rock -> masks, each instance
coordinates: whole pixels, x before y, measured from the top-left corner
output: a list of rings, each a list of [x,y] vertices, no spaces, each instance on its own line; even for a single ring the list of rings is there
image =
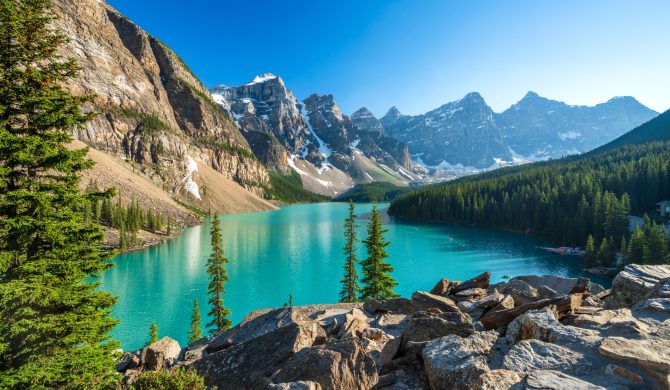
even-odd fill
[[[670,298],[651,298],[640,302],[635,305],[635,309],[657,311],[666,312],[670,311]]]
[[[208,345],[208,338],[205,337],[197,341],[186,347],[184,351],[183,350],[184,361],[193,361],[202,358],[206,353],[205,351]]]
[[[526,276],[519,276],[512,279],[509,281],[518,280],[523,281],[537,289],[541,286],[544,286],[553,290],[562,295],[569,295],[577,283],[585,283],[589,279],[580,281],[576,278],[566,278],[554,275],[545,275],[541,276],[535,275],[528,275]],[[588,286],[585,292],[589,292],[591,294],[596,294],[604,290],[600,285],[589,281],[587,285]]]
[[[556,370],[568,372],[574,371],[583,372],[591,369],[582,363],[583,355],[579,353],[575,352],[561,346],[537,340],[522,340],[509,350],[503,360],[502,366],[506,369],[525,373],[529,373],[536,370]]]
[[[639,375],[625,368],[612,364],[608,364],[604,372],[608,375],[616,375],[636,383],[643,383],[643,378]]]
[[[611,309],[616,309],[626,307],[632,307],[634,304],[643,299],[651,292],[652,292],[658,283],[665,279],[670,278],[670,265],[644,265],[632,264],[626,266],[613,280],[610,294],[607,299],[606,308]]]
[[[486,310],[491,308],[497,305],[504,300],[505,296],[496,291],[493,291],[482,298],[476,301],[475,302],[475,307],[479,309]]]
[[[442,278],[431,290],[430,293],[434,295],[437,295],[444,296],[448,293],[452,283],[447,279]]]
[[[436,339],[427,343],[422,353],[427,376],[432,390],[451,389],[477,389],[481,387],[480,377],[488,371],[487,358],[498,336],[496,331],[488,331],[474,334],[466,338],[455,335],[450,335]]]
[[[670,278],[659,281],[647,295],[646,298],[670,298]]]
[[[280,327],[275,330],[247,340],[206,356],[187,364],[188,368],[194,369],[203,377],[207,386],[215,386],[228,389],[264,389],[266,380],[276,369],[280,365],[296,353],[312,346],[321,335],[323,331],[315,321],[307,321],[299,324],[295,323]],[[285,380],[279,380],[274,382],[290,382],[304,378],[292,378]]]
[[[475,332],[474,327],[470,318],[467,314],[461,313],[443,313],[417,312],[411,319],[403,337],[404,343],[413,342],[422,342],[431,340],[448,335],[453,334],[463,337],[467,337]]]
[[[582,306],[580,307],[575,309],[574,312],[576,314],[587,314],[592,315],[597,312],[603,310],[603,308],[601,307],[586,306]]]
[[[540,299],[537,289],[532,286],[524,281],[520,279],[514,278],[509,281],[503,288],[502,293],[512,296],[515,302],[515,306],[519,306],[524,305],[528,303],[536,301]]]
[[[503,369],[497,369],[485,373],[480,377],[481,389],[484,390],[506,390],[510,388],[523,380],[523,376],[518,373],[517,372]]]
[[[661,339],[656,337],[639,340],[631,340],[620,337],[607,337],[602,343],[598,350],[601,355],[628,363],[633,366],[643,369],[647,372],[656,380],[658,387],[663,388],[670,388],[670,340]]]
[[[378,313],[392,313],[410,315],[418,311],[425,310],[425,307],[412,300],[404,298],[397,298],[385,301],[379,301],[372,299],[367,299],[362,309],[371,314]]]
[[[468,299],[473,298],[477,299],[486,295],[487,291],[486,289],[478,288],[472,288],[464,290],[455,293],[455,297]]]
[[[314,382],[310,381],[296,381],[297,382],[271,384],[266,388],[269,390],[323,390],[319,383]]]
[[[365,329],[369,328],[369,318],[359,309],[353,309],[345,315],[344,322],[340,329],[339,336],[340,338],[345,337],[360,337]]]
[[[181,352],[181,348],[178,342],[168,337],[163,337],[163,338],[142,349],[141,360],[144,370],[159,370],[171,367],[176,362],[179,357]]]
[[[541,299],[545,299],[558,297],[562,295],[556,291],[547,286],[542,285],[544,286],[540,286],[536,289],[537,291],[538,297]]]
[[[568,296],[542,300],[534,302],[521,306],[510,309],[497,311],[492,311],[488,312],[480,318],[480,322],[488,329],[494,329],[508,324],[520,315],[530,310],[534,310],[543,308],[552,305],[556,306],[556,311],[561,317],[570,313],[576,308],[581,306],[582,298],[581,294],[575,294]]]
[[[372,357],[379,372],[380,370],[395,357],[401,346],[402,342],[402,338],[387,334],[383,330],[375,328],[368,328],[363,333],[362,342],[363,350]]]
[[[461,311],[454,302],[449,298],[431,294],[426,292],[421,291],[417,291],[412,294],[412,301],[416,306],[421,307],[425,310],[427,309],[434,308],[438,309],[443,312],[455,312],[457,313]]]
[[[592,314],[580,315],[575,316],[572,320],[575,326],[596,330],[602,334],[607,335],[636,334],[645,334],[651,332],[650,326],[634,317],[629,309],[620,309],[616,310],[602,310]]]
[[[506,310],[514,308],[514,299],[509,295],[504,295],[504,297],[502,301],[498,304],[489,310],[488,313],[494,313],[494,312]]]
[[[525,389],[542,390],[606,390],[604,387],[598,386],[571,376],[564,373],[552,370],[539,370],[529,373],[524,382]]]
[[[542,309],[529,311],[518,317],[508,325],[508,328],[505,336],[508,343],[515,344],[519,341],[529,339],[548,340],[552,330],[563,325],[556,319],[558,315],[552,306]]]
[[[585,293],[590,291],[589,290],[590,281],[588,278],[580,277],[575,283],[571,290],[570,289],[569,294]]]
[[[123,372],[130,369],[134,369],[140,366],[140,358],[134,353],[128,352],[124,352],[118,360],[115,369],[119,372]]]
[[[331,326],[333,322],[334,322],[340,325],[344,322],[345,315],[351,311],[350,309],[330,309],[318,312],[309,317],[316,321],[320,325],[325,328]]]
[[[241,323],[234,327],[227,330],[213,338],[205,350],[209,353],[213,353],[239,343],[253,339],[274,331],[282,327],[294,324],[299,324],[311,321],[298,307],[287,307],[264,312],[253,312],[246,317]]]
[[[486,290],[489,286],[490,282],[490,272],[484,272],[484,273],[462,283],[452,288],[452,292],[455,294],[462,291],[474,288],[478,288]]]
[[[355,338],[339,340],[327,346],[308,348],[296,353],[282,364],[272,377],[275,382],[290,382],[298,380],[317,382],[323,390],[339,390],[370,389],[377,383],[378,379],[377,367],[373,359],[365,352],[361,341]]]
[[[386,333],[395,337],[401,337],[405,330],[409,325],[410,317],[409,315],[388,313],[384,313],[371,321],[370,326],[383,330]]]

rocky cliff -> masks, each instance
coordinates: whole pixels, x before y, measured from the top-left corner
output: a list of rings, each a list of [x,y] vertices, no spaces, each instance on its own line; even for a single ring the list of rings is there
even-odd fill
[[[211,98],[208,91],[174,52],[102,1],[94,0],[58,0],[53,2],[56,17],[55,26],[71,40],[62,50],[64,55],[75,59],[81,68],[78,77],[67,86],[76,94],[93,95],[93,101],[87,108],[98,113],[86,127],[75,130],[74,136],[88,145],[118,158],[120,162],[131,167],[135,173],[149,179],[154,185],[185,202],[204,210],[230,210],[231,206],[210,192],[226,180],[257,195],[262,195],[268,184],[268,175],[264,167],[254,156],[249,144],[229,117]],[[273,207],[259,199],[251,209],[267,209]],[[219,175],[200,175],[197,167],[211,169]]]
[[[202,374],[207,385],[233,389],[322,389],[327,390],[396,389],[666,389],[670,388],[670,266],[629,265],[615,277],[609,291],[585,278],[574,279],[551,276],[518,276],[506,282],[491,284],[489,272],[463,282],[442,279],[429,292],[417,291],[411,297],[384,301],[368,300],[362,303],[292,307],[257,311],[250,314],[238,325],[212,338],[206,338],[181,349],[176,341],[166,338],[139,351],[124,354],[117,369],[124,373],[125,386],[132,383],[142,370],[155,370],[184,367]]]

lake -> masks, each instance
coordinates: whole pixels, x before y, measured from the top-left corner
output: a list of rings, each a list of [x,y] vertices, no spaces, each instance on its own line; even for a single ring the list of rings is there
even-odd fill
[[[225,252],[230,261],[227,267],[230,279],[226,285],[225,304],[232,312],[232,322],[237,323],[252,310],[283,305],[292,293],[294,305],[338,302],[342,274],[344,237],[343,223],[347,213],[347,203],[322,203],[284,207],[277,211],[225,215],[221,217]],[[121,321],[111,335],[120,341],[124,350],[134,350],[142,347],[148,338],[149,324],[154,321],[158,323],[160,336],[170,336],[185,346],[194,299],[198,299],[205,325],[208,321],[206,261],[210,253],[210,225],[208,221],[203,225],[183,230],[181,235],[160,245],[139,251],[119,255],[114,260],[115,266],[101,277],[101,288],[120,296],[112,315]],[[582,259],[575,257],[561,257],[536,248],[546,243],[520,235],[478,228],[411,223],[388,219],[386,238],[392,243],[388,248],[390,262],[395,268],[394,276],[399,283],[396,292],[408,298],[415,290],[430,290],[440,278],[464,280],[490,270],[494,282],[501,281],[504,275],[546,274],[593,277],[582,272]],[[371,204],[357,204],[357,214],[363,216],[371,210]],[[358,238],[364,237],[366,219],[359,219]],[[365,257],[364,245],[359,242],[359,257]],[[379,204],[379,209],[385,209],[387,204]]]

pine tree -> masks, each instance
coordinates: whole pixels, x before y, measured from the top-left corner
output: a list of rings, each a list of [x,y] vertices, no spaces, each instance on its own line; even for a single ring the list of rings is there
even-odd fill
[[[156,322],[152,322],[150,325],[149,330],[149,340],[146,344],[146,346],[147,346],[156,342],[159,340],[158,335],[158,326]]]
[[[363,241],[367,249],[368,257],[361,264],[363,276],[362,280],[363,286],[361,293],[361,300],[372,298],[380,300],[392,299],[398,296],[392,289],[399,284],[392,278],[393,267],[385,260],[388,256],[385,247],[391,244],[384,240],[383,234],[387,231],[382,228],[381,216],[374,205],[372,211],[368,227],[368,237]]]
[[[340,294],[340,302],[357,302],[360,291],[360,287],[358,283],[357,265],[358,261],[356,253],[357,248],[356,243],[357,239],[356,234],[356,230],[357,226],[355,222],[355,207],[353,202],[349,199],[349,214],[345,222],[345,237],[346,241],[344,251],[346,258],[344,266],[344,277],[341,281],[342,287]]]
[[[103,233],[99,224],[85,221],[84,208],[95,197],[79,192],[80,173],[94,164],[86,157],[87,149],[70,150],[65,146],[71,142],[71,130],[86,123],[92,117],[79,111],[88,98],[74,97],[61,86],[75,76],[77,69],[75,62],[59,56],[59,48],[66,40],[62,34],[52,29],[53,14],[48,0],[2,0],[0,6],[0,388],[18,389],[33,388],[99,388],[111,385],[119,378],[114,369],[113,352],[117,345],[108,335],[117,322],[109,317],[116,298],[96,288],[99,284],[90,280],[112,266],[109,260],[114,254],[102,250]]]
[[[201,319],[199,305],[197,299],[194,302],[191,321],[191,328],[188,333],[189,345],[201,339],[202,337],[202,331],[200,327],[201,325]]]
[[[622,236],[619,252],[620,257],[622,264],[627,264],[628,254],[627,255],[628,247],[625,235],[623,238]]]
[[[207,270],[210,280],[208,288],[208,292],[210,296],[209,301],[211,308],[209,314],[213,320],[206,326],[211,327],[210,333],[214,335],[229,328],[232,322],[227,318],[231,313],[224,305],[223,300],[224,286],[228,278],[227,272],[224,266],[228,261],[224,255],[221,228],[219,217],[215,214],[213,218],[211,232],[211,241],[212,253],[209,258],[207,264]]]
[[[585,268],[589,268],[594,266],[596,262],[597,257],[597,253],[593,236],[589,234],[586,242],[585,251],[586,252],[585,257]]]
[[[643,230],[638,227],[634,231],[631,236],[628,245],[627,255],[627,259],[628,263],[639,263],[643,261],[644,253],[644,243],[645,239]]]

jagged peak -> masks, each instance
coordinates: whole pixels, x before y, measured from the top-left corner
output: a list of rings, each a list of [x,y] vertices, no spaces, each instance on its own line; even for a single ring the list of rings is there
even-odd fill
[[[272,73],[264,73],[254,77],[254,79],[250,82],[245,85],[252,85],[266,82],[272,80],[278,79],[282,80],[278,76]]]
[[[375,118],[372,112],[371,113],[367,107],[363,107],[351,114],[351,118],[353,119],[362,118]]]
[[[396,106],[392,106],[387,112],[385,115],[385,117],[397,117],[402,116],[401,112],[400,111]]]

